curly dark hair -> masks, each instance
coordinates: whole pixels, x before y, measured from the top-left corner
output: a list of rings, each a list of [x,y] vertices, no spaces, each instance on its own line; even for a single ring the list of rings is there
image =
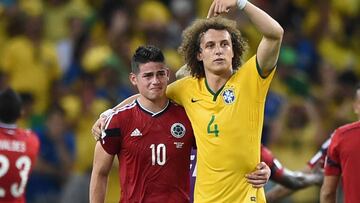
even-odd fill
[[[207,19],[200,19],[196,20],[193,24],[184,30],[182,35],[183,39],[181,44],[178,50],[180,54],[184,56],[186,64],[190,69],[191,75],[198,78],[205,77],[205,73],[203,63],[202,61],[198,61],[197,55],[200,50],[200,42],[201,38],[206,31],[210,29],[221,30],[226,30],[230,33],[233,48],[234,56],[232,62],[232,66],[233,70],[237,70],[242,63],[242,57],[245,50],[247,46],[247,42],[245,40],[242,36],[240,31],[237,28],[236,22],[231,20],[220,17],[214,17]]]

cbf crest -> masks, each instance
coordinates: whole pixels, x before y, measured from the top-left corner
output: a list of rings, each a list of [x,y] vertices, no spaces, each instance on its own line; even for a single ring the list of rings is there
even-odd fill
[[[229,89],[225,89],[222,94],[223,99],[226,104],[232,104],[235,100],[235,93],[234,89],[230,88]]]
[[[180,123],[175,123],[171,126],[171,130],[170,130],[172,135],[176,138],[182,138],[185,134],[186,130],[184,125]]]

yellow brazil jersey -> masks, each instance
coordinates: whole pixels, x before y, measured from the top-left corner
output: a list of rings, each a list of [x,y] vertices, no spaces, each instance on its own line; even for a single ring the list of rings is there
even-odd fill
[[[186,77],[169,85],[167,91],[167,96],[184,107],[191,122],[195,134],[198,151],[197,164],[197,176],[194,195],[194,202],[199,203],[245,203],[266,202],[263,189],[255,189],[246,181],[245,174],[252,172],[260,161],[260,146],[265,100],[266,94],[275,71],[265,78],[261,77],[257,69],[256,60],[256,56],[254,56],[235,72],[224,86],[215,94],[208,86],[205,78]]]

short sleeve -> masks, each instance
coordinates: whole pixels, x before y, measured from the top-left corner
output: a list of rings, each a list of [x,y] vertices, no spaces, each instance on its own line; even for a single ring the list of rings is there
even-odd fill
[[[325,163],[325,175],[334,176],[339,176],[341,173],[341,167],[340,162],[339,149],[340,135],[338,131],[335,131],[334,135],[333,136],[327,152],[327,155]]]
[[[106,123],[106,127],[103,132],[103,135],[100,140],[102,146],[105,151],[109,154],[114,155],[119,153],[121,149],[121,137],[122,139],[121,133],[119,120],[118,116],[114,115],[116,116],[111,116],[107,122]]]

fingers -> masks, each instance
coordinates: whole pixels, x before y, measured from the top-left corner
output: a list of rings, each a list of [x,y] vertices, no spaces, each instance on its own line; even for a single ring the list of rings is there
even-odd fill
[[[208,13],[207,18],[210,18],[214,16],[214,10],[216,3],[217,2],[213,1],[209,9]]]
[[[267,175],[264,171],[260,170],[246,175],[245,177],[247,178],[247,182],[253,186],[255,188],[260,188],[264,186],[266,184],[268,180]]]
[[[95,123],[92,128],[92,134],[94,138],[94,139],[98,141],[101,137],[102,130],[104,129],[105,125],[105,120],[107,119],[103,118],[99,118]]]
[[[212,3],[208,12],[207,18],[215,17],[223,13],[228,13],[230,9],[229,10],[228,6],[225,1],[214,0]]]
[[[271,173],[271,170],[263,161],[256,166],[256,170],[253,172],[245,176],[247,179],[248,183],[253,184],[251,185],[255,188],[260,188],[264,186],[267,182],[270,177]]]
[[[257,166],[256,168],[260,171],[259,172],[263,173],[267,178],[268,179],[270,178],[271,174],[271,170],[268,165],[264,162],[260,162]]]

